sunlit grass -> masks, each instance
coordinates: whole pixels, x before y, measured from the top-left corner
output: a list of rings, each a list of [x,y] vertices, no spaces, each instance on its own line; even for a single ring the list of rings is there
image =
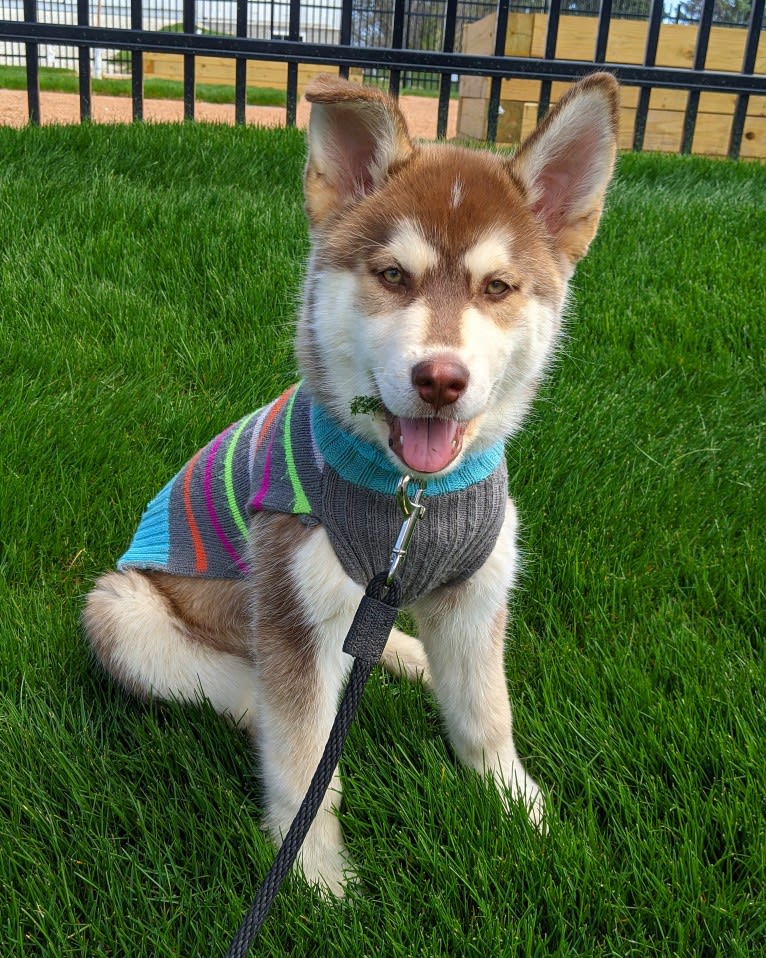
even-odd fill
[[[424,690],[375,675],[341,764],[346,782],[343,824],[362,884],[347,905],[328,905],[294,882],[281,893],[255,953],[273,955],[745,956],[758,954],[766,933],[766,837],[764,831],[766,708],[764,495],[766,168],[701,160],[624,156],[599,237],[576,277],[568,337],[526,431],[509,445],[510,482],[522,519],[525,572],[512,604],[508,665],[519,747],[535,777],[552,793],[548,835],[536,835],[454,760],[444,742],[434,701]],[[261,830],[257,779],[246,743],[209,711],[135,704],[95,672],[77,627],[82,594],[126,545],[146,500],[214,432],[276,394],[296,377],[290,341],[307,243],[300,192],[302,138],[293,131],[186,126],[0,129],[0,733],[0,828],[4,955],[222,955],[273,852]]]

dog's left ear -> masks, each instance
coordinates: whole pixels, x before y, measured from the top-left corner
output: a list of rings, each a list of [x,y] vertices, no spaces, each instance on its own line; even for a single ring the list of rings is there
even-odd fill
[[[572,268],[585,253],[596,232],[603,208],[606,190],[612,175],[617,147],[618,85],[614,77],[606,73],[595,73],[585,78],[570,89],[525,142],[510,162],[512,172],[524,184],[529,205],[553,238],[557,248]]]
[[[309,149],[305,175],[306,208],[312,226],[316,227],[331,213],[336,212],[379,187],[394,167],[406,161],[413,151],[405,120],[395,102],[379,91],[324,74],[312,81],[305,90],[306,99],[312,104],[308,137]]]

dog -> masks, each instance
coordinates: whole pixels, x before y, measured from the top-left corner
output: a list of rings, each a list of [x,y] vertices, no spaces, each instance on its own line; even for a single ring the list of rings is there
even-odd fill
[[[311,106],[304,185],[311,244],[295,341],[301,382],[215,438],[153,500],[117,569],[99,578],[86,600],[82,623],[96,658],[117,683],[139,696],[193,701],[201,696],[252,735],[260,755],[267,825],[277,844],[288,829],[321,756],[350,665],[342,643],[369,578],[386,569],[401,519],[394,494],[402,474],[424,483],[425,516],[417,525],[402,576],[403,599],[416,625],[417,638],[394,629],[381,660],[392,673],[423,681],[435,694],[450,744],[459,760],[493,780],[508,810],[522,805],[534,825],[543,827],[544,797],[516,754],[504,667],[507,597],[517,572],[516,511],[507,491],[504,442],[519,428],[559,341],[570,278],[597,231],[616,155],[618,88],[612,75],[596,72],[573,85],[513,156],[450,144],[415,144],[396,102],[377,90],[326,75],[314,80],[305,91]],[[337,814],[342,789],[337,771],[297,863],[308,881],[338,896],[350,871]]]

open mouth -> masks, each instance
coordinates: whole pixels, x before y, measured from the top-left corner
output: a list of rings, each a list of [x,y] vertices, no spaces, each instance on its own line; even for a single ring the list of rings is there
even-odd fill
[[[386,417],[389,427],[389,445],[393,452],[411,469],[420,473],[435,473],[446,469],[457,457],[461,451],[467,423],[431,417],[419,418],[396,417],[387,412]]]

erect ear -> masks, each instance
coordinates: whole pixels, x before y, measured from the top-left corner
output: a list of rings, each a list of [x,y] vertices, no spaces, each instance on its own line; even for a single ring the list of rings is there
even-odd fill
[[[305,175],[306,207],[312,226],[317,226],[329,214],[338,210],[380,186],[394,166],[406,160],[413,151],[405,120],[395,102],[382,92],[324,74],[311,82],[304,93],[311,105],[308,137],[309,149]]]
[[[614,77],[606,73],[594,73],[580,81],[568,91],[521,147],[510,163],[512,171],[526,189],[529,205],[553,238],[557,248],[572,267],[585,253],[596,232],[602,211],[606,190],[612,175],[616,153],[618,110],[618,86]]]

